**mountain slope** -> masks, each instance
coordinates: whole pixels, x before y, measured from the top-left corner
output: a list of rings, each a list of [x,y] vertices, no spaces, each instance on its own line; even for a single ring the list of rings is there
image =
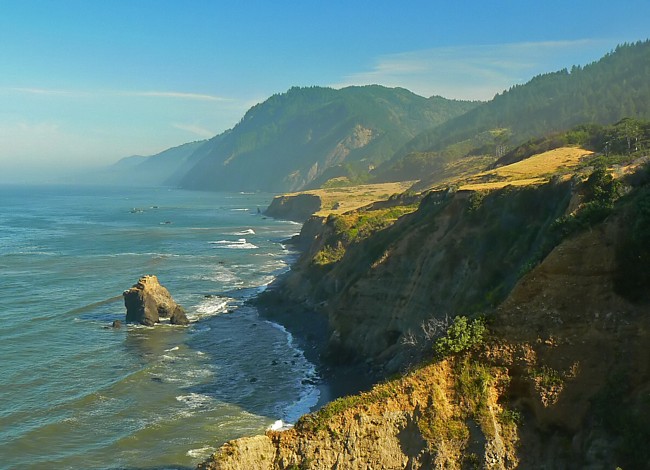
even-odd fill
[[[151,156],[142,156],[136,155],[123,158],[112,165],[89,174],[85,174],[82,179],[83,184],[109,184],[152,187],[163,185],[176,186],[180,178],[195,160],[195,154],[206,141],[196,141],[168,149]]]
[[[284,192],[303,188],[330,170],[331,177],[351,172],[362,175],[375,166],[393,155],[395,151],[420,132],[475,107],[478,103],[447,100],[439,97],[424,98],[403,89],[391,89],[374,85],[361,87],[351,87],[338,90],[316,87],[291,89],[286,93],[274,96],[250,109],[239,123],[229,133],[210,140],[201,150],[202,156],[180,181],[181,187],[193,189],[224,190],[260,190]]]
[[[462,115],[421,133],[399,150],[393,159],[377,169],[376,175],[380,181],[412,179],[416,176],[440,170],[446,162],[469,155],[500,154],[498,148],[503,149],[517,145],[529,138],[565,130],[577,125],[586,123],[611,124],[626,117],[650,118],[650,40],[633,44],[621,45],[598,61],[588,65],[537,76],[524,85],[517,85],[486,103]]]

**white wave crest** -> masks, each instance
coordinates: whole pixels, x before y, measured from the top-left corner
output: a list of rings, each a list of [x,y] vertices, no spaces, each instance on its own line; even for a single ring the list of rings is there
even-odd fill
[[[211,455],[217,448],[207,446],[199,448],[195,449],[191,449],[185,453],[186,455],[194,459],[204,459]]]
[[[255,231],[254,230],[249,228],[241,231],[235,232],[234,232],[231,234],[237,236],[250,235],[255,235]]]
[[[198,318],[215,315],[224,312],[229,302],[234,300],[228,297],[215,296],[207,298],[196,307],[195,311],[193,316]]]
[[[215,248],[243,249],[257,249],[258,246],[247,242],[246,238],[241,238],[235,241],[225,240],[213,241],[207,242],[210,244],[215,245]]]
[[[276,420],[273,424],[268,427],[267,430],[276,431],[282,431],[287,430],[293,427],[293,425],[285,422],[281,420]]]
[[[196,393],[189,393],[191,394],[176,396],[176,400],[184,404],[192,409],[206,408],[214,401],[211,397],[207,395]]]

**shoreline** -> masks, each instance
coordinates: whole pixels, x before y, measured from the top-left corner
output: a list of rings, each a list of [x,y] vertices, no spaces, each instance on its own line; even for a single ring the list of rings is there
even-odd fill
[[[377,381],[362,364],[343,365],[333,364],[327,360],[329,330],[327,318],[324,314],[313,310],[303,305],[294,303],[281,296],[278,290],[286,273],[273,280],[266,290],[247,302],[258,310],[260,317],[279,324],[291,334],[298,347],[302,350],[304,355],[315,367],[319,377],[319,381],[316,385],[319,391],[318,401],[310,411],[311,414],[333,400],[341,397],[369,390]]]

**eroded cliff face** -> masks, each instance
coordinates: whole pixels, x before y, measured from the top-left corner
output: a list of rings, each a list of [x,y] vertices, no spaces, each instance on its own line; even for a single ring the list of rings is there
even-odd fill
[[[572,196],[571,182],[566,182],[535,188],[508,189],[488,194],[473,192],[433,192],[422,201],[417,211],[401,218],[392,226],[348,247],[340,261],[323,266],[314,263],[314,254],[330,244],[336,220],[320,221],[320,232],[313,233],[319,222],[312,221],[306,225],[305,238],[311,241],[310,247],[281,285],[282,296],[319,308],[329,317],[331,354],[334,359],[370,361],[389,375],[422,358],[416,354],[431,337],[431,327],[457,315],[479,313],[491,308],[504,299],[522,272],[541,258],[552,246],[552,227],[554,221],[565,213]]]
[[[321,200],[318,196],[310,194],[298,194],[292,195],[276,196],[272,201],[265,214],[278,219],[289,220],[299,222],[304,222],[314,213],[321,209]]]
[[[376,386],[372,391],[333,402],[317,412],[302,418],[292,430],[237,440],[227,444],[200,468],[221,469],[259,468],[266,469],[310,468],[315,469],[536,468],[559,469],[586,468],[648,468],[650,429],[650,306],[644,294],[650,286],[637,286],[642,295],[632,296],[621,285],[622,279],[629,283],[639,282],[630,275],[647,256],[648,248],[635,251],[633,265],[626,264],[626,251],[637,236],[647,236],[650,218],[650,194],[638,202],[640,209],[621,210],[589,229],[560,241],[540,263],[522,276],[489,317],[490,338],[471,351],[442,359],[429,359],[426,364],[400,378]],[[429,247],[413,234],[425,256],[436,258],[438,251],[450,249],[442,242],[453,226],[458,231],[464,222],[452,223],[458,198],[428,215],[431,225],[422,220],[420,227],[433,241]],[[379,257],[381,266],[399,268],[400,245],[396,245],[388,255]],[[403,286],[393,277],[393,288],[384,283],[386,309],[400,305],[391,300]],[[404,272],[420,272],[421,288],[437,289],[432,281],[425,283],[426,265],[421,259],[419,269]],[[509,251],[497,248],[505,244],[515,251],[518,245],[508,240],[492,244],[500,258],[508,259]],[[448,275],[474,282],[482,277],[461,276],[450,266]],[[460,306],[475,294],[455,292]],[[381,321],[378,315],[357,318],[370,324]],[[397,314],[384,315],[384,325],[392,326]],[[537,238],[540,232],[531,232],[529,239]],[[340,330],[341,334],[354,334],[354,330]],[[360,345],[361,351],[373,351]],[[465,253],[479,253],[468,248]]]
[[[483,393],[485,410],[479,416],[456,388],[454,374],[468,364],[460,359],[441,362],[424,368],[400,380],[378,386],[370,392],[334,402],[319,413],[304,417],[293,429],[232,441],[223,446],[211,460],[198,468],[205,469],[287,469],[298,468],[321,469],[387,469],[458,468],[467,463],[484,463],[487,468],[513,468],[516,463],[513,435],[510,423],[501,424],[499,416],[502,407],[495,400],[500,396],[496,391],[502,383],[496,378]]]

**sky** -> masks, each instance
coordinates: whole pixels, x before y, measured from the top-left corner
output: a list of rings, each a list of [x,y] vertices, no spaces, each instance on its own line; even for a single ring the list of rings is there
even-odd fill
[[[326,1],[160,0],[0,0],[0,182],[19,182],[40,179],[74,169],[103,166],[130,155],[150,155],[187,142],[209,138],[235,126],[251,106],[295,86],[343,86],[373,84],[406,88],[425,97],[435,95],[457,99],[486,100],[515,84],[526,82],[536,75],[595,61],[621,44],[650,38],[650,0],[454,1]]]

